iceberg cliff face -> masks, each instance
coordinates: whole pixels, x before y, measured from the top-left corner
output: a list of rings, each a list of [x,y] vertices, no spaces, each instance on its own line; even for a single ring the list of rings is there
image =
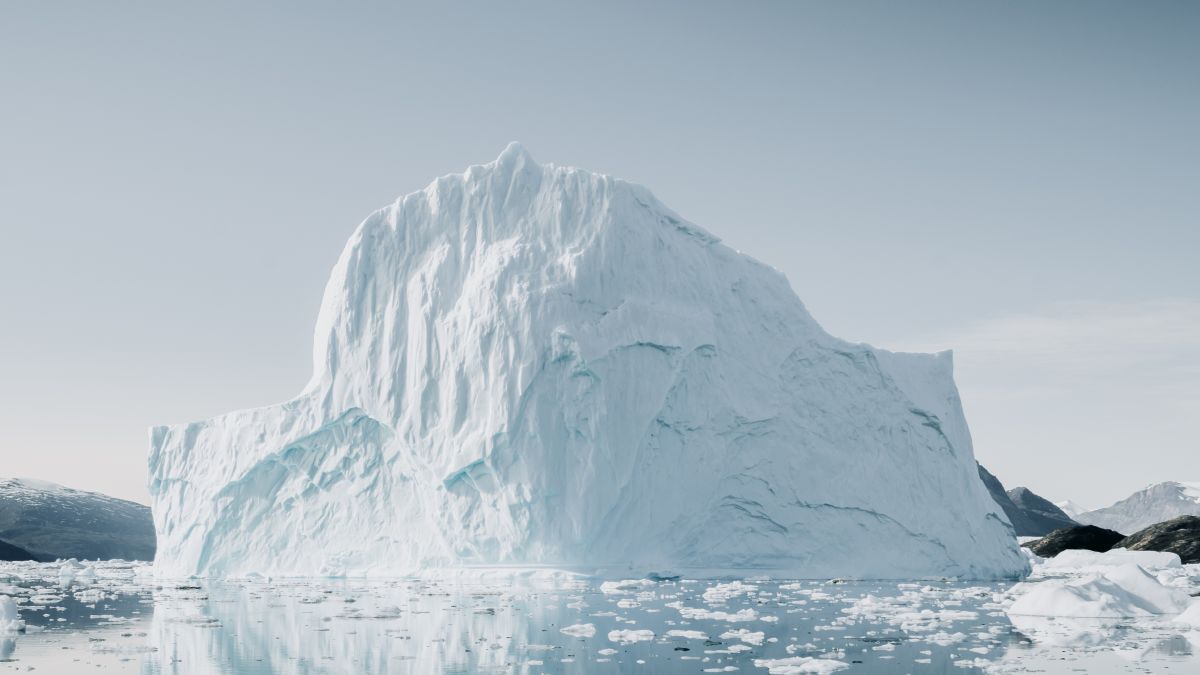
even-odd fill
[[[151,431],[150,486],[159,541],[158,571],[174,575],[384,575],[467,565],[546,565],[591,569],[753,569],[805,577],[1009,576],[1026,570],[1007,520],[980,483],[948,355],[896,354],[832,338],[816,324],[780,273],[721,244],[717,238],[677,216],[642,187],[576,169],[539,165],[514,143],[495,162],[445,177],[370,216],[352,235],[327,285],[316,329],[313,379],[299,396],[287,403]]]

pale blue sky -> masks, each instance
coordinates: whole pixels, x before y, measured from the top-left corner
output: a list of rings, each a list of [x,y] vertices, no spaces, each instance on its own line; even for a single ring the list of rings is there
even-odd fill
[[[312,327],[328,272],[353,227],[370,211],[442,174],[492,159],[511,140],[521,140],[540,161],[581,166],[646,184],[667,204],[731,244],[783,270],[818,320],[836,335],[892,348],[956,348],[959,381],[980,458],[1007,483],[1098,507],[1155,480],[1200,480],[1200,264],[1200,4],[1187,2],[927,3],[433,3],[396,7],[334,3],[13,3],[0,4],[0,470],[145,500],[146,428],[288,399],[309,377]]]

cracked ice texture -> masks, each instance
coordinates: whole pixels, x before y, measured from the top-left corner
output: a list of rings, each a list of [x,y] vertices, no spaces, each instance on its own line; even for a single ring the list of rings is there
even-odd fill
[[[820,329],[779,272],[721,244],[717,238],[680,218],[643,187],[577,169],[538,164],[515,143],[494,162],[443,178],[371,215],[355,231],[331,274],[316,326],[313,378],[300,395],[284,403],[151,431],[150,484],[159,548],[156,567],[166,575],[387,575],[466,565],[543,565],[591,569],[751,569],[802,577],[1012,576],[1027,570],[1007,521],[978,480],[970,439],[953,381],[951,354],[896,354],[836,339]]]

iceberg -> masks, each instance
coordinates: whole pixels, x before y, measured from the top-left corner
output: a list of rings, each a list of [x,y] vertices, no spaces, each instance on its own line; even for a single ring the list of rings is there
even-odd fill
[[[780,272],[738,252],[660,203],[648,189],[601,174],[538,163],[514,143],[493,162],[443,177],[367,217],[351,237],[330,275],[316,325],[313,376],[301,393],[287,402],[182,425],[155,427],[150,432],[149,483],[158,542],[156,573],[166,576],[385,576],[489,566],[544,567],[600,573],[733,570],[807,578],[1013,577],[1028,571],[1008,520],[978,479],[971,441],[953,379],[951,354],[894,353],[833,338],[816,323]]]

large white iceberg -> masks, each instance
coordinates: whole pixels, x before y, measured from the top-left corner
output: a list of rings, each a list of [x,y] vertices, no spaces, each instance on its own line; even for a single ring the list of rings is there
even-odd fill
[[[313,378],[300,395],[285,403],[151,431],[150,484],[159,545],[156,568],[165,575],[387,575],[474,565],[549,566],[593,570],[756,570],[802,577],[1012,576],[1027,570],[1007,521],[979,480],[948,354],[896,354],[835,339],[818,326],[779,272],[721,244],[717,238],[678,216],[640,186],[577,169],[537,164],[515,143],[494,162],[443,178],[371,215],[352,235],[327,285],[316,329]]]

